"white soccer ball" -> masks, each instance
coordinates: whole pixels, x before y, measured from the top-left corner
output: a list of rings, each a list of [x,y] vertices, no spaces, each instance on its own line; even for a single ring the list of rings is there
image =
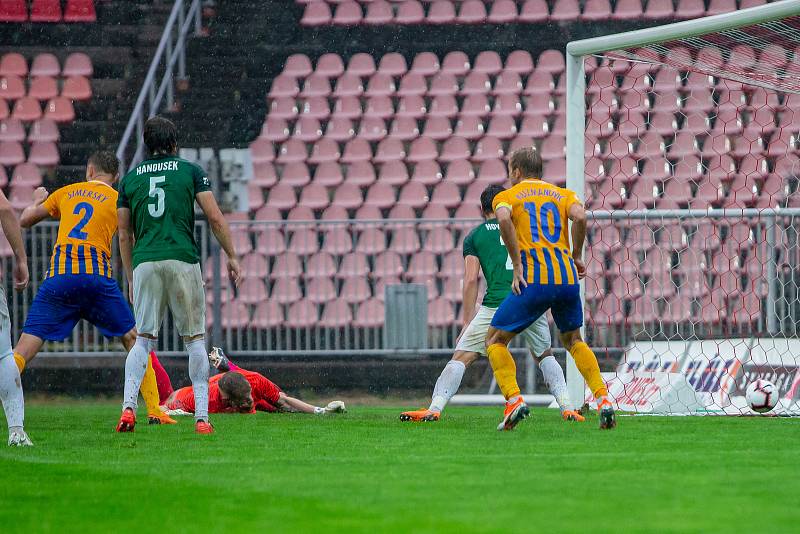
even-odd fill
[[[760,413],[765,413],[771,411],[776,405],[778,401],[779,393],[775,385],[768,380],[759,379],[750,383],[746,390],[746,399],[749,406],[753,411]]]

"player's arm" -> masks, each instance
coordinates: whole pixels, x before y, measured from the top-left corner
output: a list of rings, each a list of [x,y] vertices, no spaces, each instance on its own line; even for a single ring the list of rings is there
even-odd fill
[[[207,219],[214,234],[227,256],[227,264],[229,276],[234,283],[238,286],[241,278],[241,271],[231,235],[229,226],[220,209],[211,191],[201,191],[196,194],[196,199]]]
[[[133,294],[132,290],[133,284],[133,267],[132,252],[134,244],[134,235],[132,230],[131,215],[131,209],[124,207],[118,207],[117,211],[118,219],[118,234],[120,254],[129,289],[129,298],[133,303]]]
[[[42,221],[52,216],[51,211],[45,203],[49,196],[47,190],[43,187],[38,187],[33,194],[33,204],[25,208],[22,213],[20,219],[20,225],[24,228],[29,228]]]
[[[587,219],[585,208],[579,202],[575,202],[569,207],[568,216],[572,224],[571,230],[572,250],[572,256],[580,279],[584,278],[586,273],[585,266],[583,262],[583,249],[586,235]]]
[[[519,245],[516,232],[511,216],[511,209],[506,205],[498,205],[495,210],[495,214],[498,220],[501,236],[509,254],[513,267],[514,275],[512,283],[512,291],[516,294],[521,294],[522,288],[526,287],[527,283],[523,276],[522,271],[521,259]]]
[[[13,275],[16,290],[21,290],[28,286],[29,279],[29,274],[27,264],[27,256],[21,232],[20,226],[13,208],[5,195],[0,190],[0,225],[11,247],[15,257],[15,262]]]
[[[468,325],[475,315],[478,293],[478,281],[480,270],[480,263],[478,257],[471,255],[464,256],[465,270],[462,285],[463,324],[464,329]]]

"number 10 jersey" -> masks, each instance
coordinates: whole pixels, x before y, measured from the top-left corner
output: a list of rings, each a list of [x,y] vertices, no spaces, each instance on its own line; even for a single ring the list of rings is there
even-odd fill
[[[572,259],[569,233],[568,212],[572,205],[580,202],[573,191],[539,180],[525,180],[495,196],[493,203],[494,210],[505,207],[510,209],[518,240],[524,277],[529,284],[550,285],[575,284],[579,282],[576,268]]]
[[[200,257],[194,230],[194,207],[195,197],[198,193],[211,190],[206,173],[198,165],[174,156],[163,156],[145,160],[126,174],[120,184],[118,207],[130,209],[135,239],[133,254],[133,268],[142,263],[166,260],[176,260],[188,263],[199,263]]]

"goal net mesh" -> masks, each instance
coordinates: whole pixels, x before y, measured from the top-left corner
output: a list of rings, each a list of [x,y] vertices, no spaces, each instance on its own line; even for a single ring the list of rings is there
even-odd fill
[[[642,412],[748,414],[743,392],[750,381],[763,377],[777,385],[781,399],[776,413],[797,411],[796,401],[800,394],[800,342],[798,338],[798,224],[794,208],[800,208],[798,136],[800,121],[800,16],[699,36],[585,57],[586,85],[585,161],[586,203],[593,215],[587,242],[586,329],[591,345],[598,348],[598,358],[616,362],[606,379],[621,408]],[[708,208],[729,208],[708,213]]]

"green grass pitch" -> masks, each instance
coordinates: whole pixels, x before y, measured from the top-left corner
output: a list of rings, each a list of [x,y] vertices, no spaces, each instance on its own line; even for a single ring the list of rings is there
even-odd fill
[[[509,433],[495,432],[499,408],[452,407],[439,423],[413,424],[398,421],[399,408],[353,406],[345,416],[320,417],[296,414],[212,415],[217,432],[214,436],[195,436],[189,418],[172,427],[138,426],[135,434],[117,435],[112,430],[118,414],[117,403],[29,404],[26,425],[36,445],[33,449],[0,448],[0,532],[12,532],[330,532],[790,532],[798,528],[800,421],[774,418],[621,418],[617,430],[600,432],[594,415],[584,424],[563,424],[554,410],[534,409],[534,416]]]

